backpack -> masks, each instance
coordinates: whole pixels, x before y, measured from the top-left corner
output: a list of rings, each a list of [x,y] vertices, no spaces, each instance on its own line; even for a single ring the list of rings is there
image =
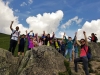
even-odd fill
[[[95,36],[94,40],[97,42],[98,40],[99,39]]]
[[[87,53],[84,45],[84,49],[87,55],[88,60],[90,60],[92,57],[91,49],[89,45],[88,48]]]
[[[13,34],[17,31],[15,30],[12,34],[11,32],[10,39],[11,39]],[[19,31],[18,34],[19,36]]]

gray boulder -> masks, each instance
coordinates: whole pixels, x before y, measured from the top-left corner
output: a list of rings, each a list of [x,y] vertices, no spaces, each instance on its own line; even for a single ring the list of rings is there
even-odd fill
[[[15,57],[8,51],[0,48],[0,75],[58,75],[59,72],[65,72],[66,70],[66,69],[64,65],[64,60],[66,60],[59,52],[52,47],[48,46],[40,46],[42,47],[37,47],[32,50],[26,52],[25,56],[22,59],[21,55],[20,57]]]

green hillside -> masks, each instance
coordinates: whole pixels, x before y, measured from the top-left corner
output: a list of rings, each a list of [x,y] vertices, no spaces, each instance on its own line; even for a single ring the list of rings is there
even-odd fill
[[[5,34],[1,33],[0,34],[0,48],[3,48],[7,50],[9,49],[10,39],[10,35]],[[17,44],[15,52],[15,56],[17,56],[18,50],[18,46]],[[26,52],[26,47],[28,46],[25,46],[25,50]]]

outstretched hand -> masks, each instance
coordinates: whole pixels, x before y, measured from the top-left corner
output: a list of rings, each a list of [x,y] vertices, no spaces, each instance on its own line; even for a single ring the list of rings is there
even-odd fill
[[[15,21],[11,21],[12,25],[14,22]]]
[[[32,32],[33,32],[33,30],[29,31]]]
[[[75,32],[75,35],[77,35],[77,32]]]
[[[64,37],[66,35],[65,31],[64,33]]]
[[[86,34],[85,30],[84,32],[83,30],[83,34]]]

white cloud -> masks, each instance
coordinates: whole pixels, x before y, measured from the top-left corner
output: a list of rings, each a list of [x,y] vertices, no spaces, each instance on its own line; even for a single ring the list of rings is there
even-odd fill
[[[97,41],[100,41],[100,19],[96,20],[92,20],[91,22],[86,21],[81,29],[78,29],[78,39],[84,38],[83,33],[83,31],[86,31],[87,35],[87,37],[91,35],[91,33],[93,33],[97,34],[97,36],[99,40]]]
[[[18,19],[18,17],[14,16],[14,11],[10,8],[9,8],[8,4],[10,3],[5,3],[1,0],[0,1],[0,32],[3,33],[10,34],[11,32],[10,27],[9,29],[11,21],[14,20],[13,28],[15,28],[17,25],[21,28],[19,29],[24,29],[20,31],[22,32],[20,33],[24,33],[24,31],[28,28],[23,27],[23,25],[21,24],[19,24]]]
[[[42,33],[45,29],[46,33],[51,33],[56,31],[57,30],[61,20],[62,20],[63,16],[63,12],[60,10],[58,10],[58,11],[54,13],[55,12],[49,13],[44,13],[43,15],[39,14],[35,17],[35,16],[28,17],[26,20],[26,21],[29,25],[30,31],[32,28],[33,31],[37,33],[42,34]]]
[[[9,29],[12,20],[14,20],[13,28],[15,29],[16,26],[19,26],[21,33],[21,34],[25,33],[25,30],[31,30],[31,29],[36,33],[42,34],[42,33],[45,29],[46,33],[51,33],[57,31],[59,25],[61,20],[62,20],[63,16],[63,12],[60,10],[56,11],[58,12],[46,13],[42,14],[44,15],[39,14],[36,16],[31,16],[26,19],[26,21],[29,25],[29,28],[25,28],[22,24],[19,24],[18,17],[16,16],[14,16],[14,11],[10,8],[8,4],[3,2],[4,1],[0,1],[0,10],[1,8],[0,15],[0,32],[8,34],[12,34],[11,33],[10,27]]]
[[[78,16],[75,16],[75,17],[69,20],[64,24],[60,27],[63,28],[65,28],[69,26],[74,22],[78,25],[80,25],[81,21],[82,23],[82,18],[78,18]]]
[[[19,6],[26,6],[27,4],[28,3],[24,2]]]
[[[31,4],[33,3],[33,0],[29,0],[28,3]]]

